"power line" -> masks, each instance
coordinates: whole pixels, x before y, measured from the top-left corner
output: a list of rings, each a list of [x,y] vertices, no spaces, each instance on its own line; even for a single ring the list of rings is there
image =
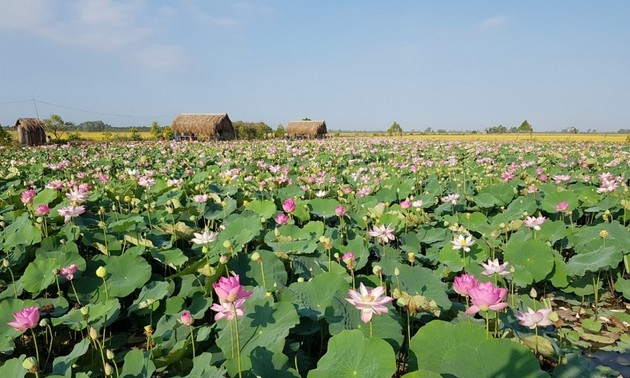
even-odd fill
[[[0,105],[5,105],[18,103],[33,102],[37,111],[36,103],[38,103],[60,108],[86,113],[99,115],[119,117],[132,118],[160,118],[169,117],[173,115],[132,115],[128,114],[112,113],[100,112],[82,109],[48,102],[47,101],[39,100],[33,97],[32,99],[11,101],[5,102],[0,102]]]

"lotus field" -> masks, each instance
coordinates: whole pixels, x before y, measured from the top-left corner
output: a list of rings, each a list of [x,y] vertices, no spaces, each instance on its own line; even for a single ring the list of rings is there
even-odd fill
[[[470,142],[350,138],[319,141],[201,142],[157,142],[69,145],[0,150],[0,377],[441,377],[617,377],[630,365],[630,234],[629,145],[596,143]]]

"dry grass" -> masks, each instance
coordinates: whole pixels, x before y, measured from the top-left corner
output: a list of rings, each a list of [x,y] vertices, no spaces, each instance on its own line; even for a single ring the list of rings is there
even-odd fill
[[[555,141],[578,142],[592,141],[595,142],[614,142],[618,143],[627,142],[628,135],[612,133],[582,134],[548,133],[535,133],[531,136],[523,133],[488,134],[405,134],[402,136],[390,136],[385,133],[344,133],[339,134],[343,137],[371,137],[376,136],[387,137],[397,139],[424,140],[447,140],[470,141],[537,141],[550,142]],[[330,135],[336,135],[333,131]]]

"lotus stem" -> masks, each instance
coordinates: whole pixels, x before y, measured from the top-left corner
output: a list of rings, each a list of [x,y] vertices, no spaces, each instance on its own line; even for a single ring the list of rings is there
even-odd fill
[[[234,317],[235,325],[236,338],[237,346],[237,362],[239,378],[242,378],[241,358],[240,349],[240,339],[238,323],[238,318],[236,306],[237,305],[233,304],[233,311],[235,318]]]

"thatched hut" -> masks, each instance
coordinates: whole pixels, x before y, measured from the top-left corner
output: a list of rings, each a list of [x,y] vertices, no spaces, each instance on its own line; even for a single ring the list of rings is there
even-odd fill
[[[172,131],[177,139],[204,139],[227,140],[236,139],[236,133],[227,113],[200,113],[196,114],[191,113],[187,114],[178,114],[172,123]]]
[[[325,121],[289,121],[287,127],[287,135],[292,138],[323,138],[327,132],[326,124]]]
[[[15,126],[17,130],[19,144],[23,146],[31,146],[42,145],[46,144],[46,136],[44,128],[44,122],[37,118],[19,118],[16,122]]]

